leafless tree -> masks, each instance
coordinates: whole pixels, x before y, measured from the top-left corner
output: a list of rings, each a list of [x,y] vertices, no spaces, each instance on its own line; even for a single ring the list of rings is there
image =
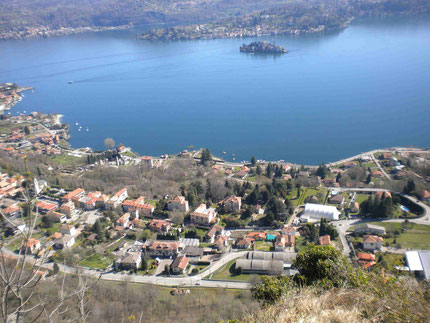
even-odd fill
[[[21,219],[26,225],[26,229],[19,232],[18,238],[22,238],[22,246],[19,250],[17,255],[9,251],[5,248],[4,239],[1,240],[0,257],[0,298],[1,320],[6,323],[13,322],[34,322],[39,320],[43,315],[48,322],[54,322],[57,316],[67,311],[67,305],[65,308],[64,303],[67,299],[76,298],[80,314],[78,320],[83,322],[88,318],[89,312],[86,308],[87,301],[85,298],[89,291],[97,282],[100,278],[91,284],[78,272],[78,287],[70,292],[66,292],[64,286],[66,275],[64,274],[58,297],[55,303],[49,302],[38,295],[38,286],[45,273],[41,270],[47,258],[49,252],[49,248],[45,249],[37,257],[33,257],[28,247],[35,231],[39,213],[37,207],[35,212],[32,211],[37,197],[31,194],[29,187],[32,182],[31,177],[31,173],[26,171],[23,184],[23,194],[25,201],[25,216],[21,213]],[[0,216],[5,222],[13,227],[16,225],[6,216],[0,211]]]

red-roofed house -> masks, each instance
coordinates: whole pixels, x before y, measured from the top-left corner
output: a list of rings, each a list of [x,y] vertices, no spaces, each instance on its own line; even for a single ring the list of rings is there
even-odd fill
[[[149,228],[153,231],[161,233],[168,233],[171,227],[171,223],[166,221],[154,219],[149,224]]]
[[[27,240],[24,240],[21,247],[21,251],[26,254],[34,254],[39,250],[41,245],[39,240],[31,238]]]
[[[319,239],[320,245],[330,245],[331,241],[330,235],[323,235],[325,236],[321,236]]]
[[[169,200],[167,204],[168,210],[171,211],[176,211],[183,212],[185,213],[189,211],[189,206],[188,202],[185,198],[184,196],[176,196],[173,200]]]
[[[84,195],[85,193],[84,189],[80,188],[78,188],[71,192],[70,192],[64,196],[63,197],[63,202],[67,202],[71,200],[73,198],[77,196],[78,197],[80,197]]]
[[[171,266],[171,269],[174,274],[183,274],[185,271],[189,262],[188,258],[184,255],[178,255],[173,262]]]
[[[242,238],[238,238],[234,243],[234,247],[238,249],[247,249],[251,247],[254,241],[254,239],[247,237],[240,237]]]
[[[41,201],[36,204],[36,208],[40,213],[45,214],[51,211],[55,211],[58,207],[58,205],[57,204],[52,202]]]
[[[290,235],[278,234],[276,237],[274,245],[275,249],[275,251],[283,251],[288,247],[293,247],[295,244],[295,235]]]
[[[357,257],[358,259],[358,263],[361,264],[361,265],[363,269],[367,269],[371,267],[376,264],[376,257],[374,254],[362,253],[358,253]]]
[[[364,235],[363,238],[363,248],[366,250],[380,250],[382,247],[383,242],[383,238],[375,235]]]
[[[241,197],[234,196],[232,195],[224,200],[223,205],[224,203],[224,207],[227,212],[240,211],[241,207]]]
[[[266,240],[267,236],[266,232],[249,232],[247,235],[248,237],[253,239],[257,241],[262,241]]]

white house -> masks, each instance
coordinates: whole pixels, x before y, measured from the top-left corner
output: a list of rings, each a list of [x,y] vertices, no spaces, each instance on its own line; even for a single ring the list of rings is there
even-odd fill
[[[382,248],[383,238],[375,235],[367,235],[363,236],[363,248],[366,250],[381,250]]]

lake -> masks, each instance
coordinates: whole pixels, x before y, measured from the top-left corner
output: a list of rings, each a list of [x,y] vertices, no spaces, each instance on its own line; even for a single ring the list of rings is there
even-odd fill
[[[285,160],[297,163],[314,164],[333,161],[373,149],[396,146],[430,146],[430,21],[429,17],[395,18],[391,17],[357,22],[341,32],[315,35],[262,37],[290,50],[288,54],[276,56],[239,53],[239,46],[255,39],[234,39],[156,42],[136,40],[134,31],[123,31],[81,34],[56,38],[1,41],[0,46],[0,82],[15,82],[22,86],[34,86],[35,92],[25,92],[25,98],[10,111],[14,114],[25,111],[57,112],[64,115],[64,121],[71,125],[71,144],[75,147],[87,146],[102,150],[105,137],[111,137],[143,155],[155,155],[176,153],[190,146],[209,148],[214,154],[231,160],[234,152],[237,161],[249,160],[252,155],[265,160]],[[79,132],[76,122],[83,127]]]

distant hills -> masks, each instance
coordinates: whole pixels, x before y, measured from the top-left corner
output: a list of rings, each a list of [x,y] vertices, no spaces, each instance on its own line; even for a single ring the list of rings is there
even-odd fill
[[[231,29],[236,35],[221,35],[221,37],[237,37],[245,29],[257,29],[262,21],[266,32],[278,30],[282,33],[292,32],[294,29],[315,31],[343,27],[351,18],[365,13],[371,15],[428,11],[430,0],[278,0],[115,0],[0,0],[0,38],[22,38],[34,36],[46,36],[55,35],[55,31],[64,28],[69,28],[71,32],[87,27],[93,30],[101,30],[106,27],[152,24],[174,24],[185,25],[208,22],[211,24],[200,25],[205,32],[211,34],[207,38],[216,37],[215,27],[224,28],[228,33]],[[143,38],[180,38],[203,38],[198,35],[191,35],[188,30],[173,29],[173,34],[184,32],[184,37],[166,35],[167,29]],[[170,28],[167,33],[172,33]]]

